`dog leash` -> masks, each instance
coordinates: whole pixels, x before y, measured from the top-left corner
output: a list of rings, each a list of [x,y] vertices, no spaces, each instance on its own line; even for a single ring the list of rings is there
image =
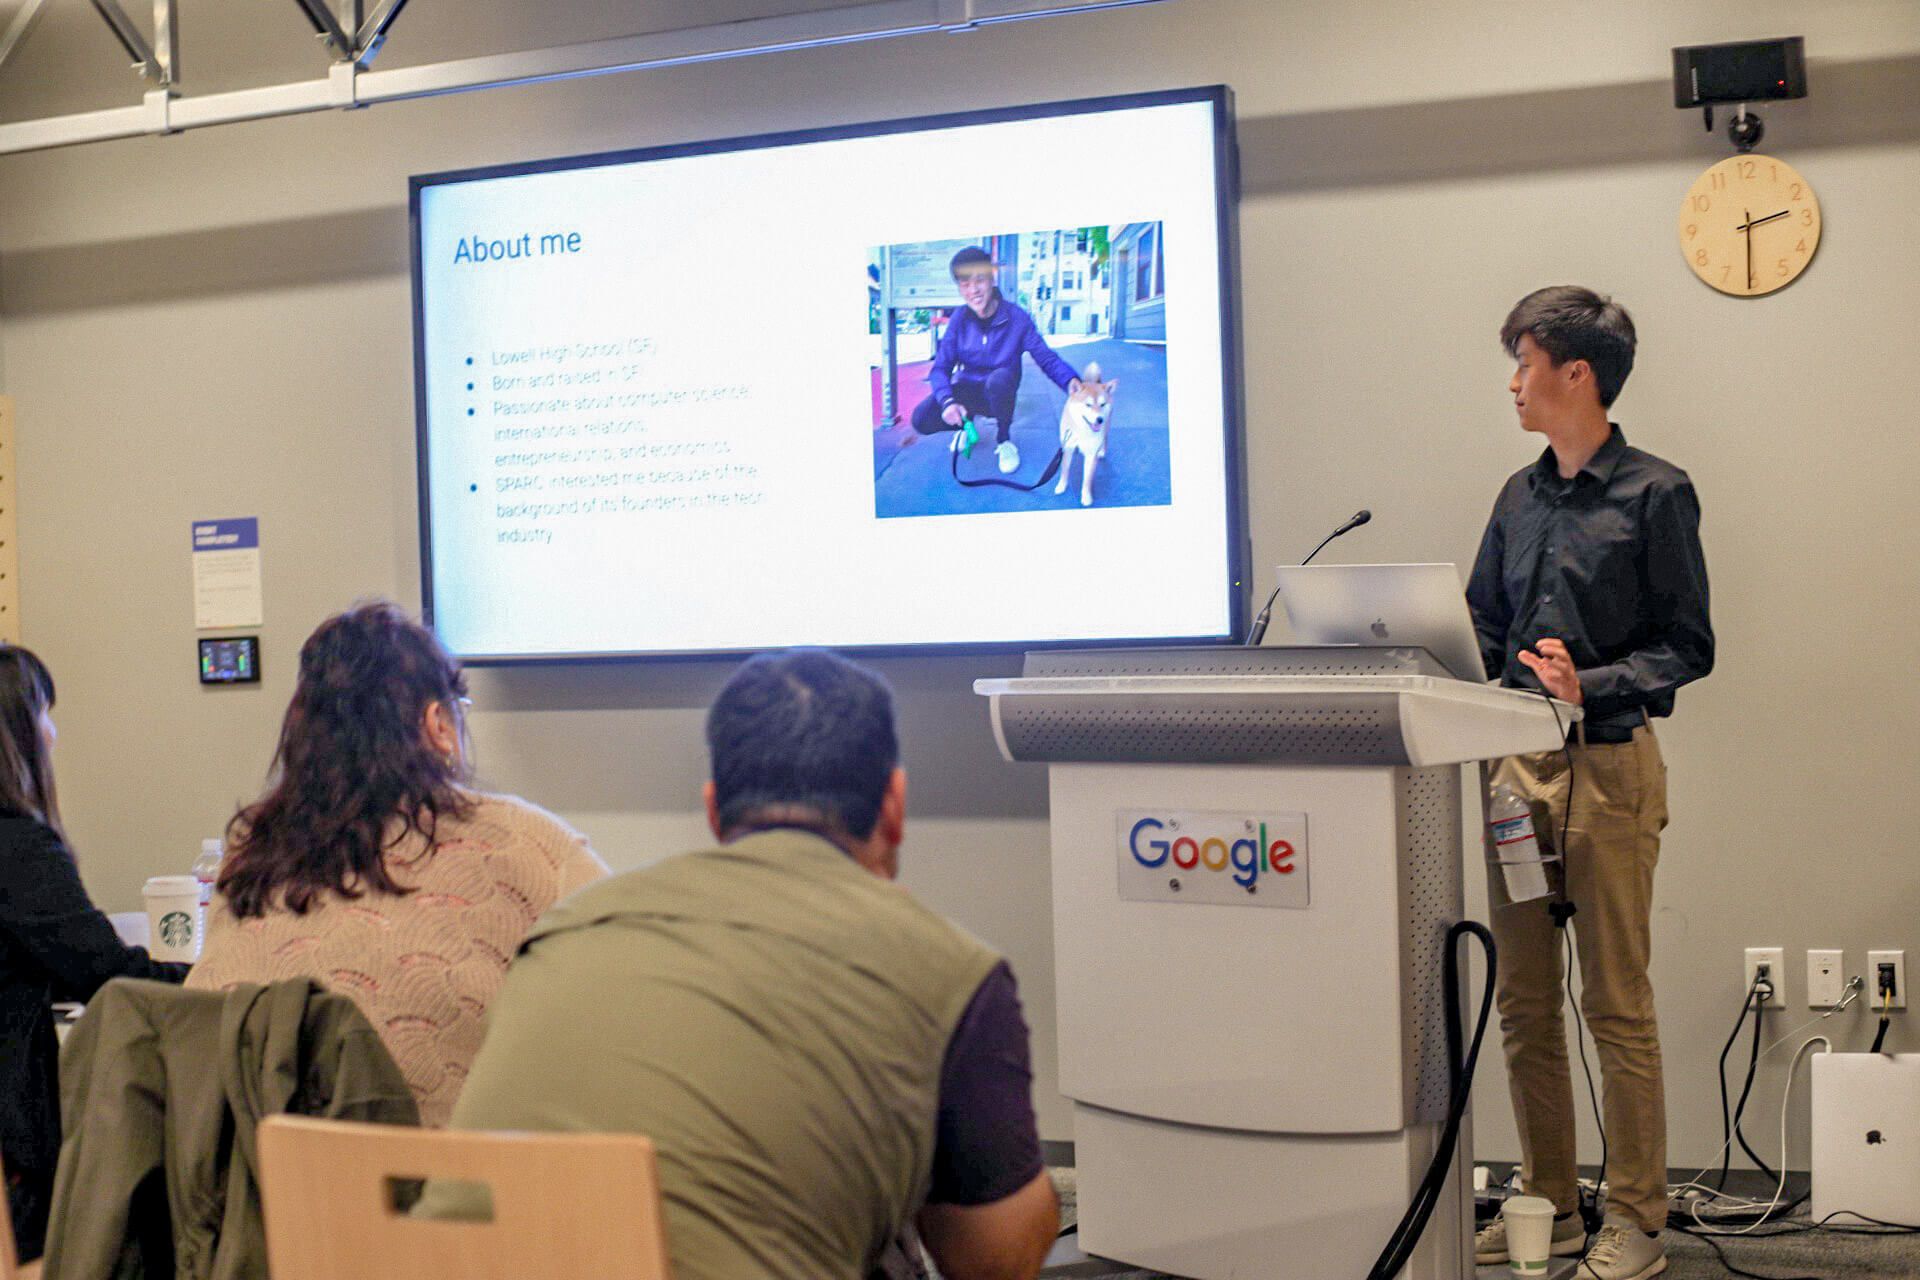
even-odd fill
[[[967,487],[997,486],[1019,491],[1032,491],[1046,484],[1055,477],[1064,457],[1064,447],[1057,450],[1039,478],[1030,485],[992,477],[969,479],[958,475],[959,452],[955,451],[950,455],[953,477],[961,485]]]
[[[991,477],[970,479],[961,477],[957,471],[962,450],[956,449],[950,453],[952,475],[957,483],[965,487],[977,487],[996,486],[1029,493],[1054,479],[1063,460],[1065,449],[1063,445],[1058,449],[1040,477],[1030,485]],[[965,452],[970,457],[973,444],[977,442],[978,437],[969,415],[961,429],[965,432],[966,446]]]

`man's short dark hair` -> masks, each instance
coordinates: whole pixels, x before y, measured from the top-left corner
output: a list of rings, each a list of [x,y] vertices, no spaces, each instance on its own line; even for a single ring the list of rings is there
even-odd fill
[[[796,650],[752,657],[735,672],[708,711],[706,733],[720,829],[723,833],[764,820],[805,824],[816,818],[826,830],[862,840],[872,833],[899,753],[890,689],[878,674],[824,650]]]
[[[1585,360],[1594,371],[1601,407],[1611,407],[1633,367],[1636,339],[1633,323],[1625,308],[1607,297],[1580,286],[1553,286],[1530,293],[1513,308],[1500,330],[1500,341],[1509,355],[1517,357],[1520,338],[1529,335],[1558,367],[1571,359]]]
[[[992,267],[993,263],[992,257],[983,249],[977,246],[968,246],[958,251],[950,261],[950,272],[956,279],[963,268],[978,265]]]

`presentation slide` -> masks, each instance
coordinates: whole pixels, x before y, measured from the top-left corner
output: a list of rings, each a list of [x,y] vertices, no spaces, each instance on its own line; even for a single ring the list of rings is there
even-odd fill
[[[1222,93],[1199,90],[993,116],[924,120],[816,137],[778,137],[415,178],[413,194],[424,567],[431,620],[451,650],[474,659],[734,652],[803,645],[853,648],[1231,637],[1241,530],[1224,300]]]

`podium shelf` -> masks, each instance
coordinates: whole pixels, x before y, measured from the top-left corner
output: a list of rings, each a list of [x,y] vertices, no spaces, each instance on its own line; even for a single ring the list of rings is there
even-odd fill
[[[976,680],[975,692],[989,699],[996,740],[1008,760],[1095,763],[1270,763],[1348,765],[1438,765],[1560,748],[1580,711],[1531,693],[1417,674],[1293,675],[1289,674],[1032,676],[1030,677]]]

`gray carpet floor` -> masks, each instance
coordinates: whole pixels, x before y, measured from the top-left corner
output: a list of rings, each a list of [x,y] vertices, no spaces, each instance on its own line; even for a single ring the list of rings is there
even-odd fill
[[[1789,1280],[1913,1280],[1920,1277],[1920,1236],[1906,1235],[1876,1237],[1827,1231],[1800,1231],[1760,1239],[1735,1237],[1716,1240],[1734,1266],[1763,1276]],[[1073,1235],[1067,1235],[1041,1274],[1047,1280],[1173,1280],[1163,1274],[1083,1255]],[[1665,1238],[1670,1263],[1663,1280],[1716,1280],[1733,1275],[1717,1258],[1708,1242],[1670,1229]],[[1061,1195],[1063,1227],[1074,1222],[1077,1206],[1074,1172],[1071,1168],[1053,1171]],[[1509,1274],[1504,1266],[1481,1268],[1479,1280],[1504,1280]],[[1291,1277],[1280,1273],[1269,1280],[1356,1280],[1360,1277]],[[1571,1273],[1570,1265],[1556,1272],[1554,1280]],[[1806,1226],[1804,1217],[1789,1225]]]

